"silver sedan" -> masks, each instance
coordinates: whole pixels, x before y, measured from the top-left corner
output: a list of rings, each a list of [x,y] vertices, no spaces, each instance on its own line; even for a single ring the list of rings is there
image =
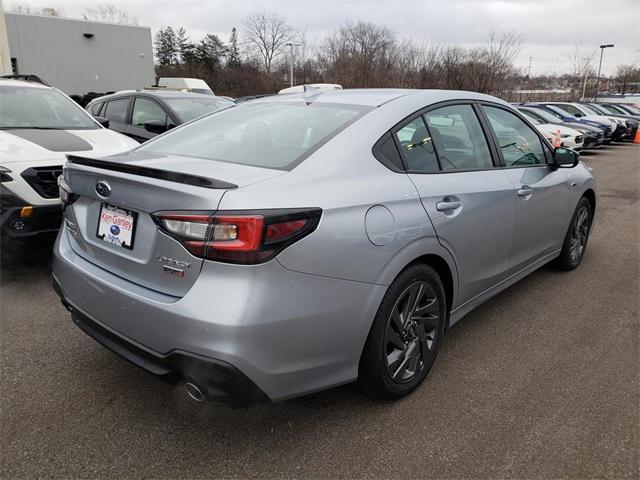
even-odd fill
[[[358,380],[370,391],[385,398],[397,398],[416,390],[432,367],[447,328],[483,302],[550,261],[563,270],[576,268],[583,258],[596,207],[596,188],[590,171],[572,150],[552,147],[522,115],[498,98],[469,92],[422,90],[365,90],[309,91],[263,98],[237,105],[178,127],[125,154],[97,159],[70,155],[60,183],[65,222],[57,240],[53,268],[54,285],[76,324],[95,339],[134,363],[168,380],[182,382],[193,399],[217,398],[236,403],[282,400]]]

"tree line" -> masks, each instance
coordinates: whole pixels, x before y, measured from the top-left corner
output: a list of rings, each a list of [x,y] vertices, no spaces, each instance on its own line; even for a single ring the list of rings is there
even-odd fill
[[[555,98],[576,100],[581,97],[583,72],[578,69],[573,74],[530,77],[513,64],[522,47],[522,34],[510,31],[490,31],[484,44],[476,46],[465,46],[418,42],[401,38],[386,26],[362,21],[347,21],[322,39],[310,40],[306,32],[295,29],[282,16],[272,13],[260,13],[245,16],[239,29],[232,28],[227,41],[209,33],[197,42],[192,42],[184,28],[164,27],[155,34],[154,43],[157,62],[156,72],[158,76],[191,76],[204,79],[217,94],[235,96],[274,93],[288,85],[292,43],[295,84],[312,83],[338,83],[347,88],[385,87],[454,89],[469,90],[500,96],[513,101],[522,100],[524,90],[557,88],[564,91]],[[633,65],[619,66],[616,76],[601,83],[601,87],[626,93],[640,91],[640,69]],[[586,93],[593,94],[596,85],[592,74]]]
[[[275,92],[288,85],[291,47],[293,43],[294,80],[296,84],[307,83],[340,83],[344,88],[381,87],[422,88],[450,88],[495,93],[503,91],[510,76],[517,72],[512,63],[520,48],[521,36],[512,32],[495,32],[489,34],[486,45],[472,48],[434,44],[420,44],[412,40],[400,39],[389,28],[369,22],[347,22],[319,41],[311,42],[305,33],[294,29],[279,14],[251,14],[242,20],[242,41],[237,28],[232,28],[228,42],[213,34],[207,34],[197,42],[191,42],[185,28],[168,26],[159,30],[154,37],[154,44],[158,76],[195,76],[205,79],[217,94],[233,96]]]

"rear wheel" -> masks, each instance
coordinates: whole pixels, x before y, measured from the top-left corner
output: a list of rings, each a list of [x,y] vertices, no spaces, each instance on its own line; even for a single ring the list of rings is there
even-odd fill
[[[555,264],[559,269],[566,270],[571,270],[576,268],[581,262],[585,252],[592,221],[592,211],[590,202],[586,197],[582,197],[578,203],[575,210],[568,230],[566,234],[563,246],[560,255],[556,260]]]
[[[392,284],[385,295],[375,318],[361,358],[359,380],[369,392],[377,396],[390,399],[402,397],[417,388],[424,379],[434,363],[443,333],[446,316],[446,302],[442,283],[437,273],[429,265],[417,264],[406,268]]]

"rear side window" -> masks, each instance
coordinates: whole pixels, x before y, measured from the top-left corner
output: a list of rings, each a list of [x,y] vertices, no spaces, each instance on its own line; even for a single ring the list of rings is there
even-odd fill
[[[522,120],[512,113],[500,108],[486,106],[482,106],[483,109],[496,136],[506,167],[543,164],[546,163],[544,150],[540,139],[536,133],[526,124]]]
[[[106,103],[106,107],[105,111],[104,116],[111,121],[125,123],[126,119],[127,112],[130,99],[128,98],[124,98],[110,101]]]
[[[374,154],[380,162],[395,171],[403,171],[405,168],[399,152],[396,146],[396,144],[390,132],[388,132],[377,142],[378,148],[374,147]]]
[[[369,111],[370,107],[350,105],[321,103],[269,103],[239,105],[202,118],[147,143],[140,147],[139,151],[188,156],[265,168],[288,170],[292,168],[338,133]]]
[[[420,173],[430,173],[439,171],[438,161],[434,149],[432,139],[422,117],[417,117],[397,131],[396,136],[401,151],[409,171]]]
[[[485,137],[478,119],[471,105],[450,105],[427,112],[424,117],[434,145],[436,154],[443,171],[469,170],[476,169],[487,169],[493,167],[492,157]]]

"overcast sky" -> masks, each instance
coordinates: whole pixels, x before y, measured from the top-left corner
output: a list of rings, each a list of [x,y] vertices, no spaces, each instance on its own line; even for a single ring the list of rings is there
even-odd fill
[[[198,1],[172,0],[31,0],[25,1],[3,0],[5,10],[10,11],[14,4],[28,5],[35,8],[60,7],[66,16],[79,17],[84,7],[107,3],[114,5],[136,17],[141,25],[150,26],[154,33],[158,28],[168,25],[185,27],[194,41],[206,33],[215,33],[226,42],[234,25],[242,36],[241,19],[247,14],[261,11],[277,12],[286,17],[293,27],[306,30],[309,38],[317,40],[346,20],[363,20],[385,25],[394,31],[398,37],[409,37],[418,41],[470,45],[482,43],[490,30],[512,30],[523,34],[523,47],[516,61],[517,66],[526,70],[532,56],[532,74],[568,72],[572,70],[571,63],[577,47],[580,58],[594,55],[593,66],[597,68],[600,43],[614,43],[616,48],[606,50],[602,69],[605,74],[612,74],[618,64],[640,63],[640,0],[369,0],[365,1],[347,0],[220,0]]]

